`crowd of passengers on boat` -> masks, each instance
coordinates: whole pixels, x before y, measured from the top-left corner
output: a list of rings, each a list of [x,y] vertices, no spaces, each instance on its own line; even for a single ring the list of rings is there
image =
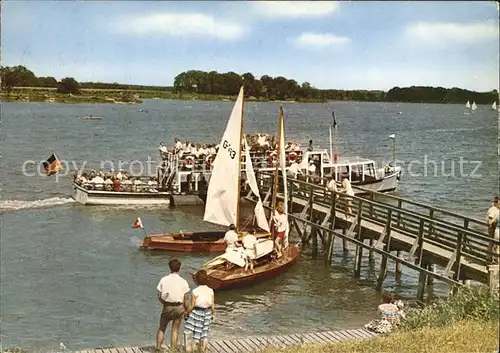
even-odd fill
[[[172,155],[176,156],[179,162],[178,169],[182,171],[203,170],[210,170],[216,155],[219,148],[219,144],[206,144],[194,143],[190,141],[181,142],[179,138],[175,138],[173,147],[169,149],[166,144],[162,142],[159,147],[160,155],[164,161],[170,159]],[[249,147],[252,160],[256,168],[261,168],[272,167],[276,165],[277,157],[277,142],[274,136],[261,133],[257,133],[246,136]],[[289,141],[285,147],[285,152],[287,156],[288,166],[295,160],[300,163],[301,161],[302,152],[299,144],[295,142]],[[312,150],[312,141],[310,141],[309,150]]]
[[[146,177],[132,176],[127,172],[121,169],[117,172],[112,171],[108,172],[104,172],[102,169],[98,170],[93,169],[89,172],[73,173],[74,182],[86,189],[90,190],[105,191],[128,192],[158,192],[158,181],[156,176]]]

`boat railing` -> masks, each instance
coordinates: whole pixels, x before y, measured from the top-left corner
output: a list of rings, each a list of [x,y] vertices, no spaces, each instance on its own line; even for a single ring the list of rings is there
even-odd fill
[[[363,191],[355,196],[361,198],[389,207],[393,207],[399,210],[404,210],[406,215],[416,217],[425,217],[429,219],[451,227],[459,227],[472,234],[480,235],[484,234],[484,230],[488,228],[485,221],[481,220],[437,207],[389,194],[379,192],[364,188],[360,186],[352,185],[352,188],[356,191]],[[332,193],[327,190],[325,185],[329,179],[317,176],[316,183],[314,183],[314,196],[326,198]],[[266,189],[266,183],[272,182],[272,173],[268,172],[260,172],[258,175],[258,181],[263,188]],[[289,180],[298,185],[297,190],[304,189],[308,190],[311,184],[304,180],[294,179]],[[397,226],[406,224],[411,222],[402,219],[403,213],[395,213]],[[434,234],[436,230],[430,224],[429,234]],[[340,186],[339,195],[343,194],[340,183],[336,184]]]
[[[90,182],[78,183],[76,184],[87,190],[92,191],[99,191],[122,192],[149,192],[154,193],[160,191],[161,188],[158,187],[158,182],[154,181],[143,182],[137,183],[137,181],[126,180],[121,182],[118,190],[115,190],[114,185],[109,183],[100,183]]]
[[[196,155],[191,153],[187,154],[185,153],[181,155],[176,155],[177,160],[174,163],[176,170],[184,172],[211,172],[216,155]],[[250,156],[253,165],[255,169],[267,168],[271,168],[275,167],[278,160],[276,153],[274,153],[251,151]],[[302,160],[302,152],[288,151],[284,154],[288,157],[286,164],[288,167],[295,159],[299,164]],[[241,170],[244,171],[246,158],[242,154],[241,161]]]

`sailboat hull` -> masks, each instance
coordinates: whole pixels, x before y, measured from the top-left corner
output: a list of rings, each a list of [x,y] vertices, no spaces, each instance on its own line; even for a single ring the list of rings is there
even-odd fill
[[[142,249],[163,251],[186,252],[224,252],[226,248],[226,244],[223,239],[226,232],[214,231],[212,232],[182,232],[184,233],[176,232],[149,235],[145,237],[141,246]],[[258,238],[266,238],[270,237],[271,233],[259,233],[255,235]],[[239,235],[241,240],[245,233],[240,233]]]
[[[270,262],[266,259],[266,263],[254,266],[254,272],[246,271],[242,268],[231,269],[227,270],[223,269],[223,265],[219,265],[218,268],[207,270],[208,278],[208,286],[216,291],[226,290],[244,287],[252,285],[275,278],[286,271],[295,264],[300,254],[300,251],[297,245],[289,245],[283,252],[283,256],[276,261]],[[192,275],[196,283],[196,273]]]

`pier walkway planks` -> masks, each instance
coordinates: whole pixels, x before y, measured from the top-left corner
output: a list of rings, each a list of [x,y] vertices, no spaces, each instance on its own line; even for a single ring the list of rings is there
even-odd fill
[[[260,352],[268,348],[283,348],[308,344],[316,344],[321,345],[341,342],[346,341],[369,339],[376,337],[376,334],[365,329],[348,329],[350,330],[327,331],[298,334],[267,336],[251,336],[226,340],[213,340],[209,341],[208,353],[237,353]],[[154,345],[145,347],[106,348],[94,349],[76,352],[74,353],[155,353]],[[177,352],[184,352],[183,348],[179,347]],[[168,352],[167,348],[163,351]]]

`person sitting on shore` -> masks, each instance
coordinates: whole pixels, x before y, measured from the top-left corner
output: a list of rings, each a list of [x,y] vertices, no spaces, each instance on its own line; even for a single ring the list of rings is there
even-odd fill
[[[386,333],[390,333],[395,325],[398,323],[401,316],[401,312],[402,308],[398,307],[398,305],[394,304],[394,299],[392,294],[388,292],[383,292],[381,298],[381,303],[378,307],[379,318],[371,321],[364,326],[365,328],[374,332],[383,334]]]
[[[186,311],[184,316],[186,320],[184,327],[184,340],[186,352],[192,352],[193,348],[193,341],[201,353],[205,353],[207,351],[208,343],[208,335],[211,324],[215,318],[214,290],[207,286],[208,280],[208,276],[206,270],[201,270],[196,273],[196,281],[199,286],[192,290],[191,299],[188,309]]]

